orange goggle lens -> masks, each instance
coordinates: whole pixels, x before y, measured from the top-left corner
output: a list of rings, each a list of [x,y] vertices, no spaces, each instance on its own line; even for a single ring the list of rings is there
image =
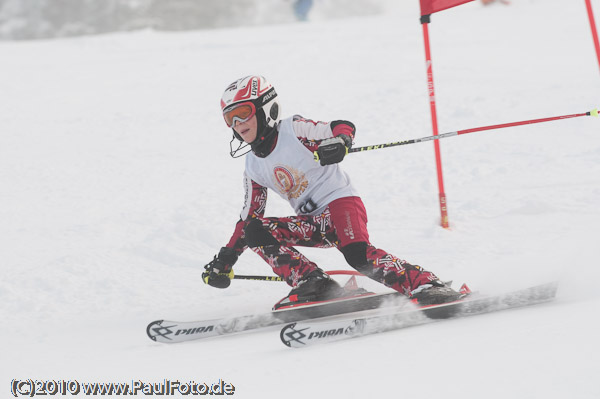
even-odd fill
[[[236,121],[241,122],[246,122],[254,116],[255,112],[255,106],[251,103],[245,103],[247,104],[242,104],[230,110],[226,110],[223,114],[225,120],[228,127],[232,127]]]

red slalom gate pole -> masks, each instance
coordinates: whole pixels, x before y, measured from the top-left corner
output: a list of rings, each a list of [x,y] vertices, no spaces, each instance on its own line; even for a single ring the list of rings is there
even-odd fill
[[[437,114],[436,110],[435,93],[433,79],[432,64],[429,37],[428,26],[430,20],[430,15],[423,15],[421,18],[425,47],[426,67],[429,96],[430,110],[432,123],[433,135],[438,136]],[[444,228],[449,228],[449,222],[447,208],[447,201],[444,187],[441,154],[439,142],[436,140],[434,143],[435,158],[438,183],[439,200],[441,217],[441,226]]]
[[[585,0],[586,2],[586,6],[589,20],[591,28],[594,44],[599,66],[600,68],[600,45],[597,31],[593,12],[591,2],[591,0]]]

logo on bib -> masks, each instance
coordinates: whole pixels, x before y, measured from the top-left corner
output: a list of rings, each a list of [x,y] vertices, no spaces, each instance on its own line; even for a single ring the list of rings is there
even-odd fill
[[[282,195],[286,195],[288,199],[295,199],[301,196],[308,186],[308,182],[304,174],[295,169],[284,166],[276,166],[273,170],[274,174],[274,178],[279,191]]]

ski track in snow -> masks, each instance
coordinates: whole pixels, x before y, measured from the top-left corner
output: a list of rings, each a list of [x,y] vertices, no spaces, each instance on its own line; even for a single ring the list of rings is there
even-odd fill
[[[556,301],[534,307],[448,321],[301,350],[286,349],[279,341],[277,328],[180,345],[159,345],[145,337],[146,324],[156,319],[191,320],[266,311],[289,290],[276,282],[235,281],[228,290],[213,289],[201,283],[202,268],[230,237],[242,204],[242,159],[232,160],[228,154],[229,133],[222,120],[218,103],[223,89],[238,76],[264,74],[276,87],[286,116],[295,113],[321,121],[347,117],[358,126],[356,145],[367,145],[431,135],[418,2],[408,5],[390,6],[384,15],[327,20],[316,10],[313,22],[180,33],[134,32],[73,39],[0,43],[0,202],[2,354],[0,393],[5,396],[12,378],[100,381],[225,380],[236,386],[235,398],[301,398],[428,397],[442,393],[446,398],[599,398],[597,323],[594,317],[600,304],[598,230],[600,223],[600,119],[587,117],[467,135],[441,140],[451,230],[440,229],[433,150],[431,142],[350,155],[343,163],[367,206],[372,243],[410,261],[435,271],[442,279],[468,283],[475,291],[497,293],[554,280],[561,281]],[[600,80],[584,2],[513,0],[510,6],[483,6],[477,1],[432,16],[430,30],[440,132],[515,121],[584,112],[599,106]],[[327,270],[349,268],[336,250],[304,249],[304,253]],[[268,274],[270,269],[248,250],[235,266],[239,274]],[[290,215],[290,207],[270,192],[267,215]]]

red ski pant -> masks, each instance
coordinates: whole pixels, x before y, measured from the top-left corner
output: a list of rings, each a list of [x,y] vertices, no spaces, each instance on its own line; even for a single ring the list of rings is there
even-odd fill
[[[282,217],[258,217],[263,229],[276,239],[277,244],[255,246],[251,249],[260,256],[271,266],[275,273],[286,281],[293,288],[305,276],[319,267],[293,247],[299,246],[325,248],[335,247],[344,252],[344,248],[353,244],[364,250],[365,265],[351,265],[367,276],[393,289],[406,294],[421,285],[437,279],[435,275],[416,265],[412,265],[381,249],[374,247],[369,240],[366,211],[360,197],[346,197],[331,202],[322,214],[311,216],[306,215]]]

